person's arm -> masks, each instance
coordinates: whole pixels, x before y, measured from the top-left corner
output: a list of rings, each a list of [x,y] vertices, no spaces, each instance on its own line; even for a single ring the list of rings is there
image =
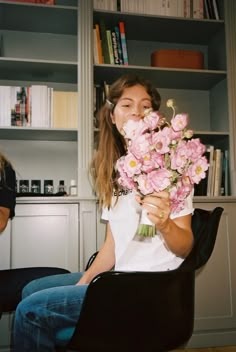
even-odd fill
[[[112,235],[109,223],[108,223],[106,227],[106,237],[104,243],[101,248],[94,261],[89,268],[84,274],[77,284],[78,285],[91,283],[89,282],[98,274],[102,272],[111,270],[114,267],[115,263],[115,249],[113,235]]]
[[[166,245],[168,249],[176,255],[182,257],[186,257],[192,249],[193,243],[193,235],[191,227],[191,220],[192,216],[191,214],[170,219],[170,209],[169,192],[162,192],[156,193],[149,196],[145,196],[143,200],[138,199],[148,211],[149,215],[148,216],[151,221],[155,224],[156,228],[161,234]]]
[[[1,207],[0,205],[0,233],[2,233],[6,227],[7,225],[10,214],[10,210],[9,208]]]

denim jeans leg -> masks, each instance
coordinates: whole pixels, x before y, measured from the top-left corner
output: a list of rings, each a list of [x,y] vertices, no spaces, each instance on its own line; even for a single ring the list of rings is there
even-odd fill
[[[83,274],[82,272],[75,272],[77,273],[60,274],[48,276],[33,280],[30,282],[23,288],[22,293],[22,298],[24,298],[30,295],[35,292],[48,288],[63,286],[71,285],[75,285],[79,280]]]
[[[75,326],[80,314],[81,308],[88,285],[83,285],[79,286],[73,285],[64,286],[49,288],[33,293],[21,301],[16,310],[14,325],[14,352],[50,352],[55,351],[55,333],[62,328]]]

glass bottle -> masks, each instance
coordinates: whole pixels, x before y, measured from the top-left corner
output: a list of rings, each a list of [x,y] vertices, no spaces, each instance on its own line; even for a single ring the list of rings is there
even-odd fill
[[[65,192],[65,185],[64,180],[60,180],[59,183],[58,188],[58,192]]]
[[[76,196],[77,194],[77,187],[76,182],[73,178],[70,182],[69,193],[71,196]]]

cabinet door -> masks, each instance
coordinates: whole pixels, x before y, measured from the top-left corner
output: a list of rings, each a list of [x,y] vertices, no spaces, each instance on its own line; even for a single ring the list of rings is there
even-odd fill
[[[220,223],[214,250],[207,264],[196,273],[195,304],[195,318],[194,333],[189,343],[190,347],[216,346],[227,345],[236,345],[236,316],[235,312],[236,304],[236,283],[234,271],[236,267],[235,247],[236,249],[235,224],[234,220],[236,211],[236,204],[232,203],[222,203],[218,205],[224,208]],[[195,203],[194,206],[199,208],[212,209],[217,205],[214,203]]]
[[[74,204],[18,204],[16,207],[16,215],[12,222],[11,243],[11,268],[38,266],[55,266],[65,268],[71,271],[78,271],[78,255],[79,251],[78,232],[78,205]]]

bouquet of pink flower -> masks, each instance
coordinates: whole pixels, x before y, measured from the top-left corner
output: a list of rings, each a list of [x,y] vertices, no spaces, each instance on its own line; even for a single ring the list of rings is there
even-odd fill
[[[193,131],[187,129],[188,121],[188,114],[175,114],[174,104],[173,100],[167,100],[167,106],[173,108],[173,115],[170,123],[158,112],[153,111],[150,109],[145,112],[144,118],[137,121],[130,119],[123,125],[123,134],[127,142],[127,153],[117,160],[116,166],[117,172],[117,181],[124,189],[135,190],[141,195],[145,195],[165,190],[169,192],[171,204],[171,212],[179,212],[184,206],[184,202],[186,198],[192,191],[194,184],[198,184],[206,175],[208,164],[206,157],[203,155],[205,151],[205,146],[200,142],[199,138],[193,138]],[[153,237],[156,232],[154,226],[150,224],[140,224],[136,234],[148,237]]]

